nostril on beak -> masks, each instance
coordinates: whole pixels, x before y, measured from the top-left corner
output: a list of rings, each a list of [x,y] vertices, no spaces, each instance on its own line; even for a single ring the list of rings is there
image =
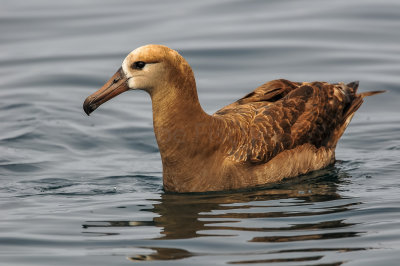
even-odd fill
[[[120,79],[121,78],[116,78],[113,80],[113,84],[117,83]]]

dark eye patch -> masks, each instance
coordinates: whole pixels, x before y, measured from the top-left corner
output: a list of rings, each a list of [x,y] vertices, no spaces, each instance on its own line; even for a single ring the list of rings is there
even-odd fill
[[[133,69],[143,69],[145,67],[146,63],[142,61],[137,61],[133,63],[132,66]]]

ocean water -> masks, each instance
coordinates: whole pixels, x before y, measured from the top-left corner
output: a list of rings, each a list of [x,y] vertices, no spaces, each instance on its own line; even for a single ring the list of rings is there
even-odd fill
[[[396,0],[353,0],[321,1],[313,0],[263,1],[212,0],[194,1],[117,0],[59,1],[42,0],[22,1],[0,0],[0,265],[247,265],[398,265],[400,253],[400,2]],[[283,78],[295,81],[323,80],[331,82],[360,80],[360,91],[387,89],[387,93],[368,98],[357,113],[337,148],[337,163],[332,167],[259,190],[204,194],[168,194],[163,191],[161,162],[153,131],[150,99],[146,93],[136,91],[123,94],[102,106],[89,118],[82,111],[83,100],[100,87],[119,67],[123,59],[131,50],[148,43],[164,44],[179,51],[194,68],[202,107],[210,114],[241,97],[268,80]]]

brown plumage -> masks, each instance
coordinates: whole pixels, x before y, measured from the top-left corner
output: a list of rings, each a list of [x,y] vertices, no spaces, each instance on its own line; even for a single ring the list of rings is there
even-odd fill
[[[175,51],[161,45],[148,45],[137,49],[130,53],[124,61],[121,69],[97,92],[87,98],[84,104],[85,113],[89,114],[104,102],[127,90],[142,89],[148,92],[152,98],[154,130],[162,158],[164,187],[166,191],[187,192],[200,192],[235,189],[255,186],[277,181],[322,168],[334,163],[336,145],[357,109],[361,106],[364,97],[383,92],[380,91],[357,94],[358,82],[330,84],[325,82],[292,82],[284,79],[271,81],[266,83],[244,97],[218,111],[211,116],[205,113],[199,104],[193,72],[185,60]]]

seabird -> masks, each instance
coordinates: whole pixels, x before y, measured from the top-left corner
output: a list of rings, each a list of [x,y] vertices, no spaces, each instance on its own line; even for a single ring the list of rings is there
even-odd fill
[[[84,111],[88,115],[108,100],[128,90],[143,90],[149,93],[152,103],[154,131],[161,156],[163,168],[163,183],[165,191],[180,192],[200,192],[230,190],[254,187],[307,173],[329,166],[335,162],[335,150],[337,143],[357,110],[363,102],[363,98],[384,91],[374,91],[357,94],[358,82],[332,84],[325,82],[293,82],[283,79],[267,82],[242,98],[211,115],[207,114],[199,103],[194,75],[190,65],[178,52],[162,45],[146,45],[133,50],[124,60],[121,67],[102,88],[88,97],[83,104]]]

